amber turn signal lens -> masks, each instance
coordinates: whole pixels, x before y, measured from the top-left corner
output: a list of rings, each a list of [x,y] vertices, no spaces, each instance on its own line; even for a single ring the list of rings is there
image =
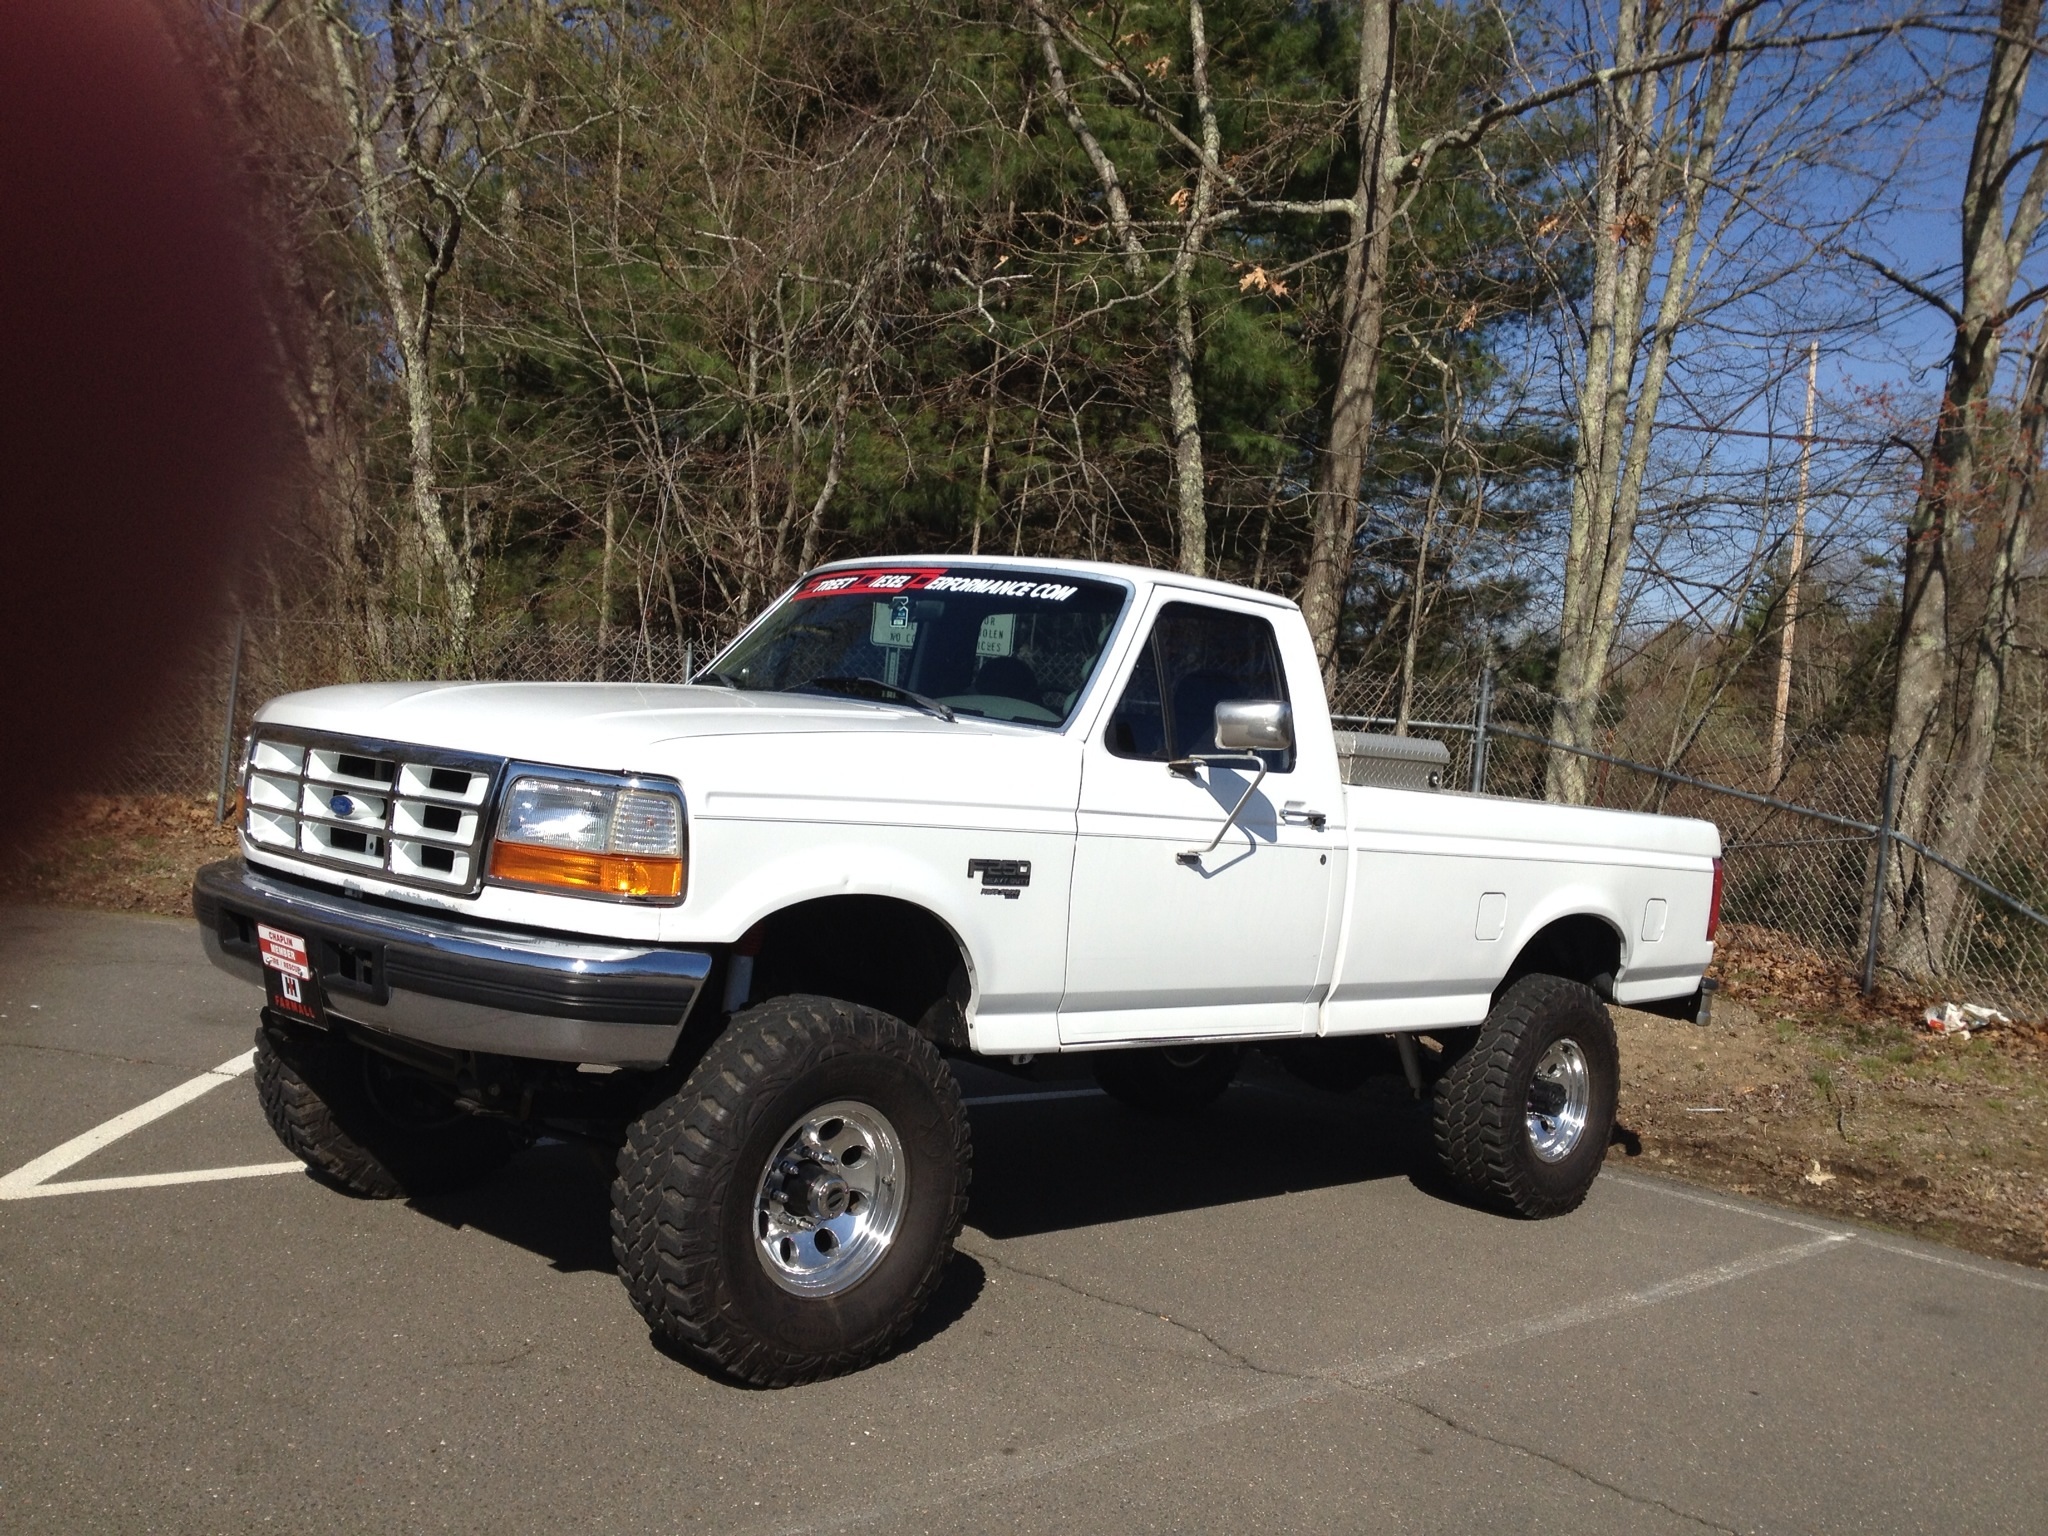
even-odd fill
[[[500,842],[493,849],[490,871],[493,878],[533,885],[553,886],[576,892],[636,898],[673,899],[683,894],[684,862],[681,858],[598,854],[524,844]]]

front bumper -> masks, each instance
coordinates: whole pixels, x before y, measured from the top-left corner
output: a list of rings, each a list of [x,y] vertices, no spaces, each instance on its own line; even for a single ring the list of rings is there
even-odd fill
[[[714,961],[709,952],[584,939],[489,927],[434,913],[369,902],[252,870],[238,858],[205,866],[194,881],[193,902],[207,954],[222,969],[261,986],[263,978],[253,935],[258,920],[305,937],[331,1013],[363,1028],[446,1049],[566,1062],[645,1067],[666,1062]]]

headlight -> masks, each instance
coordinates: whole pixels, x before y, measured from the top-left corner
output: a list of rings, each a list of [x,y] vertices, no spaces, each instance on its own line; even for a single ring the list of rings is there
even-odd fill
[[[630,782],[615,783],[534,775],[515,778],[506,796],[490,862],[490,877],[503,882],[607,897],[671,902],[680,899],[685,889],[686,864],[681,796],[676,791]]]

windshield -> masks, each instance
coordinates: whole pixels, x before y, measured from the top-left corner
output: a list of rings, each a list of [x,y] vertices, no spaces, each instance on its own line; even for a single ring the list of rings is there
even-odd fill
[[[895,566],[834,570],[808,577],[789,598],[699,679],[750,690],[820,693],[889,702],[1042,727],[1064,726],[1085,688],[1128,596],[1125,589],[1113,583],[1033,570]]]

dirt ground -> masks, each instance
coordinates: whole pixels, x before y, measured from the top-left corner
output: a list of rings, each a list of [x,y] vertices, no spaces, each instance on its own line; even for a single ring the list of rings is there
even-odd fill
[[[1866,1003],[1843,967],[1768,930],[1727,924],[1713,969],[1723,986],[1704,1028],[1617,1008],[1623,1067],[1619,1144],[1611,1151],[1710,1185],[1895,1228],[2000,1258],[2048,1267],[2048,1029],[2027,1022],[1945,1039],[1918,1026],[1930,996],[1888,989]]]
[[[1767,929],[1725,924],[1714,970],[1722,986],[1707,1027],[1616,1009],[1624,1074],[1617,1143],[1610,1153],[1713,1186],[1903,1230],[1997,1257],[2048,1268],[2048,1029],[2035,1022],[1974,1033],[1968,1041],[1933,1036],[1917,1026],[1929,997],[1892,989],[1866,1002],[1844,967]],[[17,850],[0,865],[0,901],[182,916],[188,913],[191,874],[200,864],[233,854],[234,836],[214,824],[212,801],[160,796],[81,799],[40,849]]]
[[[0,860],[0,901],[173,916],[189,916],[192,875],[202,864],[233,855],[237,844],[232,829],[217,827],[212,797],[150,796],[82,796],[64,809],[52,833],[37,846],[7,850]]]

